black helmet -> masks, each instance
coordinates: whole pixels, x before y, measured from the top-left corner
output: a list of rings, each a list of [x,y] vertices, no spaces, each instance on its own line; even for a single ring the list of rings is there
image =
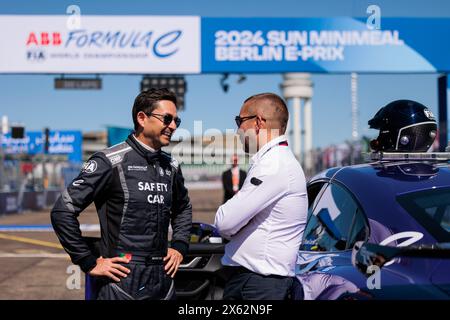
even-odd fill
[[[380,130],[378,138],[371,141],[371,148],[375,151],[405,152],[409,151],[418,152],[426,152],[432,145],[436,136],[437,126],[435,118],[432,112],[425,106],[417,102],[410,100],[398,100],[390,103],[380,109],[372,119],[367,122],[371,128]]]

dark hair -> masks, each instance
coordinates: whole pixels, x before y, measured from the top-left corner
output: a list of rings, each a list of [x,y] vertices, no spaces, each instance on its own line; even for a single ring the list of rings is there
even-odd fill
[[[275,116],[274,114],[274,119],[279,122],[281,131],[284,134],[287,127],[289,116],[289,112],[286,104],[284,100],[279,96],[273,93],[262,93],[251,96],[244,101],[244,104],[248,102],[253,103],[262,100],[267,100],[274,108]]]
[[[136,98],[132,110],[132,116],[135,130],[138,130],[139,124],[137,121],[137,114],[141,111],[148,113],[152,112],[156,108],[159,101],[166,100],[172,101],[176,106],[177,100],[175,94],[171,91],[166,88],[154,89],[156,88],[152,88],[141,92]]]

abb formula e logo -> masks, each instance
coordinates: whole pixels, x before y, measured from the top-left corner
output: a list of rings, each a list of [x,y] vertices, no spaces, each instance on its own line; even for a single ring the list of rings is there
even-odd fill
[[[109,50],[112,54],[111,50],[143,50],[144,55],[148,49],[152,56],[163,59],[168,58],[175,54],[179,51],[178,43],[183,34],[183,30],[173,30],[168,32],[158,33],[154,31],[141,32],[139,31],[104,31],[72,30],[67,34],[67,38],[64,43],[60,32],[30,32],[27,37],[26,42],[28,60],[45,60],[46,57],[44,48],[61,48],[82,49],[100,49]]]

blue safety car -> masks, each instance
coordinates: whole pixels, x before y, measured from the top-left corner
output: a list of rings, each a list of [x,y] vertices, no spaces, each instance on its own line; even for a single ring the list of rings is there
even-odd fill
[[[309,209],[307,222],[299,252],[296,268],[296,281],[291,294],[291,299],[450,299],[450,166],[447,153],[374,153],[372,163],[329,169],[313,177],[308,184]],[[178,297],[190,299],[220,299],[228,275],[219,263],[224,244],[210,243],[207,236],[204,241],[191,244],[190,253],[177,275],[176,283]],[[196,234],[200,234],[204,226],[197,224],[194,228]],[[210,235],[212,225],[204,230]]]

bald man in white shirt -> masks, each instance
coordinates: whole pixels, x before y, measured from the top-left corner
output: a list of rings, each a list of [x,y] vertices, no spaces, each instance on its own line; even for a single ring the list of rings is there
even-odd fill
[[[296,258],[306,222],[308,202],[305,176],[299,163],[288,146],[285,132],[289,115],[286,105],[282,98],[272,93],[265,93],[252,96],[245,101],[235,121],[246,152],[252,154],[251,165],[242,189],[232,198],[220,207],[216,213],[215,224],[222,236],[230,241],[226,246],[222,263],[230,268],[233,274],[224,291],[224,300],[281,300],[286,298],[293,281]]]

